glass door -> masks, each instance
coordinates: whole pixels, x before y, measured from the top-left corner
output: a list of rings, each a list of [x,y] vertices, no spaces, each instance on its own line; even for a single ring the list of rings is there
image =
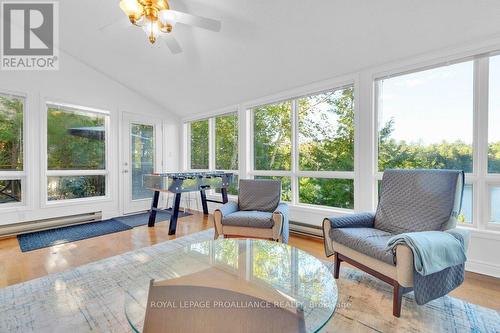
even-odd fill
[[[123,177],[124,193],[124,201],[123,210],[125,214],[149,209],[150,207],[153,192],[143,187],[143,175],[162,171],[161,162],[161,120],[156,121],[149,119],[147,121],[138,116],[132,115],[126,115],[124,118],[124,127],[125,143],[122,173]]]

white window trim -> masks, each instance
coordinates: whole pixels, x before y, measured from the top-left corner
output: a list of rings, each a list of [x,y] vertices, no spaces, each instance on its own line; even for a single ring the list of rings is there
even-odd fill
[[[250,135],[250,170],[247,174],[252,177],[257,176],[267,176],[290,177],[291,187],[291,205],[297,207],[317,208],[329,210],[333,212],[351,213],[356,210],[358,203],[359,191],[356,190],[357,186],[357,154],[359,141],[354,143],[354,171],[301,171],[299,165],[299,137],[297,100],[309,96],[334,91],[340,90],[352,87],[355,91],[354,96],[354,129],[356,138],[358,132],[357,127],[359,120],[357,116],[359,108],[357,101],[357,95],[356,88],[359,83],[355,80],[350,80],[339,84],[338,83],[320,90],[310,91],[292,96],[288,96],[286,99],[272,100],[268,101],[264,104],[260,104],[249,107]],[[271,104],[277,104],[286,101],[291,101],[291,125],[292,129],[291,138],[291,170],[255,170],[254,147],[254,109],[263,106]],[[345,208],[311,204],[300,202],[298,180],[302,177],[334,179],[348,179],[353,180],[354,194],[354,209],[349,209]]]
[[[362,69],[347,75],[332,78],[256,99],[242,102],[234,106],[211,111],[204,114],[182,118],[184,122],[207,118],[226,113],[235,107],[239,113],[240,126],[239,173],[242,179],[251,178],[256,174],[269,175],[266,171],[253,171],[253,142],[252,109],[258,106],[294,98],[298,96],[312,94],[316,92],[354,83],[355,95],[355,169],[354,173],[355,203],[355,211],[372,211],[376,209],[378,199],[377,182],[383,174],[378,172],[378,124],[376,98],[376,80],[393,76],[419,71],[470,60],[479,60],[500,54],[500,41],[492,40],[462,47],[450,48],[410,58]],[[489,188],[500,183],[500,174],[479,174],[479,167],[474,165],[474,174],[466,174],[466,184],[474,184],[474,224],[460,224],[460,227],[474,231],[475,235],[497,239],[500,235],[500,227],[493,223],[489,223],[490,207]],[[480,125],[481,121],[487,123],[487,112],[482,111],[482,120],[474,118],[474,146],[474,155],[486,146],[478,142],[479,133],[487,133],[487,125]],[[348,214],[353,212],[344,212],[329,207],[325,208],[297,206],[290,204],[291,212],[297,209],[297,213]],[[478,92],[476,83],[474,87],[475,107],[487,110],[488,106],[476,105]],[[287,175],[287,171],[275,171],[275,175]],[[481,94],[485,93],[484,81]],[[184,141],[188,132],[184,130]],[[474,164],[480,160],[475,156]],[[183,149],[189,149],[186,144]],[[484,73],[481,82],[485,78]],[[481,163],[487,163],[487,159]]]
[[[472,185],[473,194],[472,223],[459,223],[458,226],[479,230],[500,231],[500,225],[489,221],[491,212],[490,187],[500,181],[500,175],[488,174],[488,119],[489,107],[488,103],[489,93],[489,58],[499,52],[490,52],[485,54],[457,57],[444,61],[429,63],[424,66],[420,65],[413,65],[372,75],[374,86],[374,115],[375,119],[374,126],[374,159],[376,175],[375,180],[381,180],[383,173],[378,171],[378,120],[380,106],[377,102],[379,93],[377,81],[385,79],[451,65],[469,61],[473,61],[473,142],[473,173],[466,173],[465,185]],[[374,187],[377,192],[377,186]]]
[[[211,123],[210,118],[201,118],[199,119],[193,120],[185,123],[186,131],[186,150],[187,154],[184,156],[185,160],[185,164],[187,168],[183,171],[200,172],[207,172],[211,170],[212,161],[211,157],[213,153],[212,150],[213,150],[212,145],[213,145],[211,137],[212,127]],[[192,168],[191,149],[191,123],[200,121],[208,121],[209,132],[209,167],[206,169],[196,169]]]
[[[491,218],[492,207],[491,202],[492,204],[491,197],[491,189],[494,188],[500,188],[500,179],[495,182],[489,182],[487,185],[487,196],[484,204],[485,210],[487,213],[487,229],[490,229],[496,231],[500,231],[500,223],[496,222],[492,222],[490,218]]]
[[[111,195],[110,172],[111,168],[110,153],[110,143],[111,112],[106,110],[61,102],[57,102],[41,98],[41,109],[45,111],[41,116],[41,150],[40,154],[41,158],[41,166],[40,187],[42,190],[40,194],[40,204],[42,208],[72,205],[79,205],[87,203],[106,202],[112,201]],[[99,170],[48,170],[47,160],[48,158],[47,149],[47,127],[48,111],[49,107],[57,107],[69,112],[78,112],[93,113],[105,116],[105,169]],[[48,177],[53,176],[91,176],[94,175],[105,175],[105,195],[85,198],[68,199],[48,201],[47,185]]]
[[[7,97],[19,98],[23,100],[23,130],[22,128],[23,136],[23,171],[10,171],[4,170],[0,171],[0,180],[21,180],[21,202],[5,203],[0,205],[0,212],[5,212],[14,211],[27,208],[29,200],[30,194],[28,190],[29,181],[31,181],[28,176],[30,167],[30,158],[27,149],[28,148],[27,141],[29,139],[28,134],[30,129],[28,119],[28,105],[29,101],[26,93],[5,90],[1,90],[0,95]]]
[[[238,165],[240,165],[241,157],[241,152],[240,148],[241,144],[240,125],[239,113],[238,110],[231,109],[218,113],[211,117],[207,118],[205,117],[184,122],[185,134],[186,149],[185,150],[187,154],[184,157],[184,163],[182,163],[188,167],[183,170],[189,172],[209,172],[214,170],[232,173],[239,178],[240,170],[216,169],[216,118],[225,116],[234,115],[238,116]],[[193,169],[191,166],[191,122],[208,120],[209,126],[209,169]],[[220,195],[215,192],[215,190],[209,190],[206,196],[212,199],[219,198]],[[238,196],[228,193],[228,197],[232,200]]]
[[[240,170],[226,170],[216,169],[216,131],[215,124],[216,126],[215,118],[220,117],[232,115],[239,115],[238,111],[233,109],[232,111],[226,111],[222,113],[219,113],[211,117],[205,117],[197,119],[190,120],[184,122],[186,147],[185,149],[186,153],[184,157],[184,163],[183,163],[186,167],[183,171],[196,172],[207,172],[216,170],[220,171],[231,172],[238,174]],[[209,143],[209,169],[193,169],[191,163],[191,123],[208,120],[209,131],[208,135]],[[238,118],[238,146],[240,148],[241,137],[239,128],[240,120]],[[240,150],[238,147],[238,164],[240,163]]]

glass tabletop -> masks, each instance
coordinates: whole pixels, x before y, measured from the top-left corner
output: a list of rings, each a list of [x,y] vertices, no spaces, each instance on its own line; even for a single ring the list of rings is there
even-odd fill
[[[151,283],[128,289],[125,296],[125,314],[133,332],[154,331],[146,328],[154,319],[150,316],[153,310],[147,309],[148,313],[145,326],[146,306],[155,307],[160,303],[164,305],[163,311],[179,311],[173,300],[180,302],[183,297],[192,300],[193,295],[206,301],[205,307],[197,310],[196,314],[189,314],[190,321],[203,317],[203,311],[210,311],[217,305],[225,304],[228,308],[223,310],[231,317],[232,305],[238,304],[240,310],[251,316],[259,313],[255,306],[246,307],[241,304],[270,304],[276,312],[268,311],[259,314],[259,319],[265,320],[265,316],[281,317],[288,322],[291,314],[301,322],[299,332],[317,332],[326,324],[333,314],[337,303],[337,286],[329,269],[318,259],[301,250],[281,243],[262,240],[234,239],[222,239],[192,244],[171,253],[164,261],[165,268],[162,273],[151,277]],[[162,297],[172,302],[156,302],[153,295],[164,292],[154,288],[170,288]],[[174,318],[189,313],[181,309]],[[237,303],[221,302],[229,299],[238,299]],[[258,299],[261,303],[251,303]]]

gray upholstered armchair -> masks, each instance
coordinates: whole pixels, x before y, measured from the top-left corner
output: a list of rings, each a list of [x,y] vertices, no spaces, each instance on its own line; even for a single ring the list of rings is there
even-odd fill
[[[412,249],[406,244],[396,245],[392,252],[387,250],[388,240],[395,236],[412,232],[433,231],[447,231],[457,238],[461,237],[465,250],[468,242],[468,233],[461,229],[455,228],[460,211],[463,193],[464,175],[463,171],[443,170],[386,170],[383,176],[381,193],[376,213],[364,213],[324,219],[323,224],[326,256],[335,255],[334,277],[338,279],[341,261],[347,262],[393,286],[394,290],[393,301],[393,315],[399,318],[403,293],[413,290],[414,284],[414,259]],[[458,281],[459,285],[463,280],[463,264],[462,267],[462,281]]]
[[[238,202],[228,202],[214,212],[215,234],[214,238],[216,239],[221,235],[225,237],[245,237],[271,239],[277,241],[288,242],[289,229],[288,212],[288,206],[285,202],[280,202],[281,196],[281,182],[273,180],[245,180],[243,179],[239,181],[239,193]]]

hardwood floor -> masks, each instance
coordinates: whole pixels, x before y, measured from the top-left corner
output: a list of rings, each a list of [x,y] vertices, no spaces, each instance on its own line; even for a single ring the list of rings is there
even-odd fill
[[[52,273],[59,272],[101,259],[120,254],[129,251],[186,235],[213,227],[212,216],[205,216],[197,211],[191,216],[178,219],[177,236],[168,236],[168,223],[158,223],[154,229],[143,226],[125,231],[88,239],[54,246],[29,252],[22,253],[15,237],[0,239],[0,287],[3,287],[26,281]],[[451,295],[475,304],[500,310],[500,279],[468,272],[464,284],[450,294]],[[322,241],[292,234],[289,243],[293,246],[309,252],[319,258],[326,259]]]

